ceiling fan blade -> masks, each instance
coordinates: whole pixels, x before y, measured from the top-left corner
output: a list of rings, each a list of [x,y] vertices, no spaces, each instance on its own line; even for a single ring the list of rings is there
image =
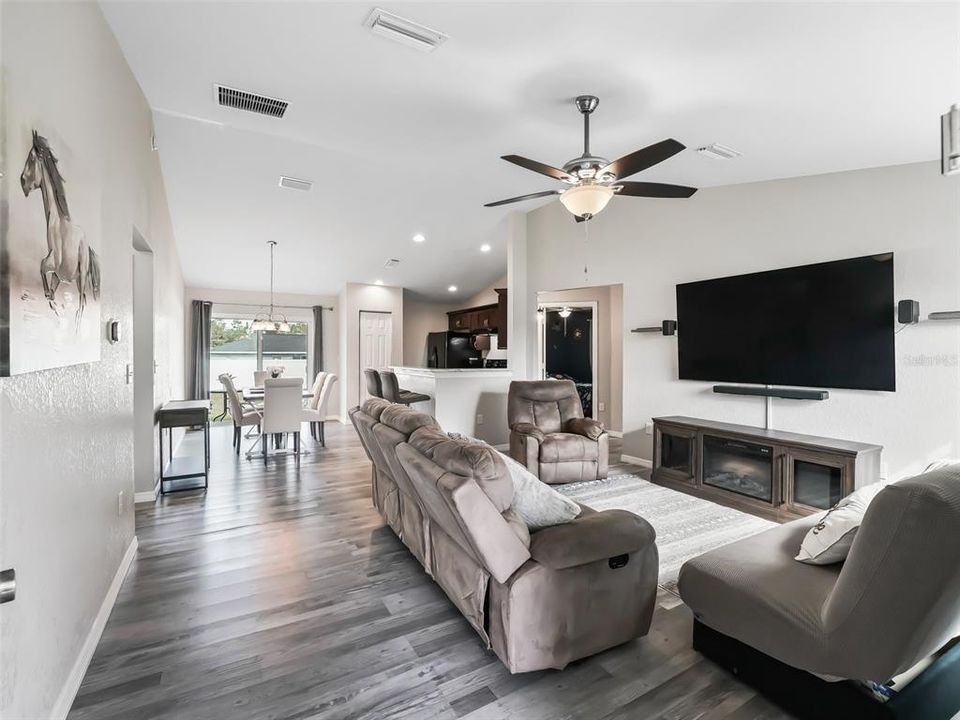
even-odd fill
[[[517,155],[505,155],[500,158],[524,168],[559,180],[566,181],[573,179],[571,175],[560,169]]]
[[[621,188],[617,193],[618,195],[639,197],[662,198],[688,198],[697,192],[698,188],[669,184],[646,182],[635,182],[630,181],[615,184]]]
[[[598,176],[607,173],[613,173],[618,179],[622,179],[660,163],[685,149],[685,145],[673,139],[667,139],[631,153],[612,162],[598,171]]]
[[[548,191],[533,193],[489,203],[485,204],[484,207],[494,207],[512,203],[524,201],[539,198],[560,194],[561,190],[552,190]]]

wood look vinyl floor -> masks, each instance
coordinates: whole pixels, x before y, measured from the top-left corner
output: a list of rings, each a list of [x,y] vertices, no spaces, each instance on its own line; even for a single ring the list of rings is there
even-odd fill
[[[771,720],[789,717],[691,649],[691,614],[684,605],[661,598],[649,636],[557,670],[511,676],[387,527],[370,503],[369,464],[352,427],[328,422],[326,450],[307,438],[299,471],[290,457],[270,461],[268,466],[231,455],[229,426],[213,427],[210,490],[168,495],[135,511],[139,549],[69,715],[69,720],[220,719],[395,719],[628,720]]]

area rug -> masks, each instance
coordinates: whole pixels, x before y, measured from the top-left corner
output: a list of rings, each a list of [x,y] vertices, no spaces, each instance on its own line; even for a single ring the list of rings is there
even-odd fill
[[[656,531],[660,562],[658,584],[665,590],[677,596],[677,580],[680,568],[684,562],[705,552],[774,527],[776,523],[654,484],[636,475],[629,474],[609,477],[605,480],[574,483],[555,487],[559,492],[596,510],[623,509],[636,513],[650,522]]]

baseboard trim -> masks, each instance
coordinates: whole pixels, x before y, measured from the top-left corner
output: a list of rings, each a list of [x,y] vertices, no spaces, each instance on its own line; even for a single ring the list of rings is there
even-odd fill
[[[606,432],[612,437],[623,439],[623,432],[621,431],[608,429]]]
[[[652,469],[652,461],[636,456],[625,454],[621,454],[621,458],[622,462],[631,464],[650,469]]]
[[[135,504],[147,503],[151,503],[155,502],[160,490],[159,481],[157,481],[152,491],[144,491],[135,493],[134,500]]]
[[[135,557],[139,540],[134,536],[130,543],[109,587],[91,627],[50,715],[55,720],[64,720],[68,715],[110,615],[122,584]]]
[[[504,443],[502,444],[498,444],[493,446],[495,450],[502,451],[508,451],[510,447],[508,443]]]

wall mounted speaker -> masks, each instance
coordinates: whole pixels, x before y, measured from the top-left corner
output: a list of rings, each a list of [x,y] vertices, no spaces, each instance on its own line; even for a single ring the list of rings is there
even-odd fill
[[[665,336],[671,336],[675,334],[677,329],[677,322],[674,320],[663,320],[662,323],[662,334]]]
[[[897,308],[897,319],[900,324],[914,324],[919,322],[920,316],[920,306],[918,301],[909,299],[899,301]]]

